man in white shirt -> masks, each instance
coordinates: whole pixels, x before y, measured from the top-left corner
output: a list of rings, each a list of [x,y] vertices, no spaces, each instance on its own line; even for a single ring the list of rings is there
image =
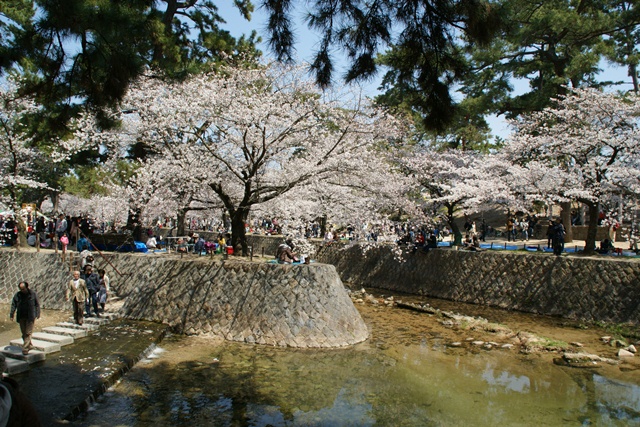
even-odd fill
[[[72,296],[72,300],[74,316],[74,320],[76,324],[81,325],[83,324],[83,309],[85,302],[89,297],[89,293],[86,284],[85,280],[81,279],[79,271],[73,271],[73,279],[69,281],[66,291],[66,301],[69,301],[71,295]]]

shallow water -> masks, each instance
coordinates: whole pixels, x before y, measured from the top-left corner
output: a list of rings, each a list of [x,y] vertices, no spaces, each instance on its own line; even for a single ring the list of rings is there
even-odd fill
[[[473,334],[468,331],[449,332],[428,316],[403,310],[359,307],[371,330],[371,339],[351,348],[331,350],[295,350],[221,342],[213,339],[170,336],[161,345],[164,351],[141,363],[116,387],[105,395],[85,419],[73,423],[84,426],[384,426],[588,426],[619,426],[640,425],[640,389],[635,370],[628,375],[604,376],[609,370],[587,370],[555,366],[549,356],[519,354],[514,350],[482,350],[468,346],[453,348],[449,346],[452,336],[464,337]]]

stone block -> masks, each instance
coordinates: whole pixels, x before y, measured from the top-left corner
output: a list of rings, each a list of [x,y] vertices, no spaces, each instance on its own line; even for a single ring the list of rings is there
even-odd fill
[[[61,350],[60,344],[55,343],[36,339],[32,339],[32,344],[34,349],[45,353],[46,354],[57,352]],[[23,346],[23,338],[18,339],[10,340],[10,344],[16,346]]]
[[[56,326],[52,326],[50,327],[46,327],[42,329],[44,333],[45,332],[51,334],[55,334],[69,336],[75,339],[85,337],[88,335],[87,330],[78,328],[72,328]],[[80,325],[75,325],[78,326]]]
[[[84,319],[84,324],[100,326],[110,323],[110,320],[105,318],[100,317],[100,318],[93,317],[89,317]]]
[[[111,312],[107,312],[105,313],[101,313],[101,318],[103,318],[111,321],[116,319],[120,318],[120,315],[117,313]]]
[[[70,322],[60,322],[56,324],[56,326],[66,328],[72,328],[82,330],[84,330],[88,332],[93,331],[99,329],[99,325],[88,324],[78,325],[74,323]]]
[[[11,358],[7,358],[6,363],[7,369],[3,372],[9,375],[12,375],[28,371],[30,368],[28,362],[21,360]]]
[[[44,361],[46,357],[45,353],[36,350],[32,350],[26,355],[22,354],[22,348],[18,346],[9,345],[2,348],[1,352],[8,358],[16,359],[28,362],[29,364]]]
[[[74,338],[70,336],[66,335],[62,335],[49,333],[45,332],[36,332],[31,335],[35,339],[49,342],[56,343],[62,346],[73,344]]]

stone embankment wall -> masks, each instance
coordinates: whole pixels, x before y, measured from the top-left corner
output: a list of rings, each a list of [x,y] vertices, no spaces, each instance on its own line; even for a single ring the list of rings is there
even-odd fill
[[[475,252],[440,249],[424,253],[407,254],[404,261],[397,261],[386,247],[375,248],[363,255],[358,246],[343,250],[341,245],[331,245],[320,250],[316,257],[321,261],[335,265],[343,281],[358,287],[372,287],[469,303],[499,307],[505,309],[565,317],[580,320],[640,324],[640,263],[636,259],[587,257],[557,257],[550,254],[524,253],[489,251]]]
[[[590,257],[565,256],[559,257],[547,254],[500,251],[471,252],[440,249],[427,253],[408,254],[402,262],[397,261],[386,247],[371,249],[364,257],[358,247],[342,250],[342,244],[323,245],[318,240],[319,251],[313,258],[335,266],[342,280],[356,287],[372,287],[469,303],[480,304],[508,309],[589,321],[640,324],[640,260],[602,256]],[[256,255],[261,254],[273,255],[277,247],[283,240],[282,236],[249,235],[248,240]]]
[[[18,252],[12,249],[1,249],[0,254],[0,302],[10,303],[13,297],[18,290],[18,282],[27,281],[31,289],[35,290],[39,298],[42,308],[62,310],[69,305],[65,303],[65,286],[71,278],[68,265],[62,263],[60,256],[49,252]]]
[[[126,297],[122,313],[129,318],[162,322],[188,334],[207,333],[222,336],[228,340],[293,347],[341,347],[364,341],[368,336],[368,330],[345,290],[334,267],[330,265],[282,265],[231,260],[224,262],[214,262],[207,258],[163,256],[150,254],[108,254],[109,264],[102,257],[96,257],[97,268],[105,268],[118,295]],[[60,257],[52,253],[15,252],[9,249],[0,253],[0,301],[9,302],[17,290],[18,281],[26,280],[33,284],[33,289],[37,291],[43,307],[56,309],[69,308],[70,304],[64,302],[65,286],[71,278],[68,266],[60,262]]]

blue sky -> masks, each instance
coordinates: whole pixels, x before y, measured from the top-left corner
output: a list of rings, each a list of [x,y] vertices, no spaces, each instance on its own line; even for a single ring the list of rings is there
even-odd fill
[[[221,26],[237,38],[243,34],[249,35],[254,30],[265,39],[266,29],[266,14],[258,6],[252,16],[252,20],[249,22],[242,18],[235,7],[230,2],[218,5],[220,16],[224,18],[227,23]],[[294,32],[296,37],[296,60],[309,62],[312,58],[312,53],[318,45],[319,36],[308,29],[304,21],[304,6],[300,6],[305,2],[293,2],[296,8],[294,12],[295,22]],[[602,71],[599,75],[599,80],[620,81],[628,82],[628,84],[609,89],[612,90],[631,90],[631,80],[628,76],[626,68],[608,65],[604,60],[601,64]],[[493,136],[498,136],[504,139],[510,134],[506,121],[501,117],[490,116],[488,121],[492,129]],[[372,81],[360,84],[367,95],[372,96],[379,94],[378,88],[383,74],[379,73]],[[336,54],[336,70],[335,77],[340,78],[346,70],[345,62],[340,55]],[[523,80],[513,82],[514,94],[523,93],[528,89],[528,82]],[[266,58],[270,58],[271,52],[264,41],[259,47]]]

